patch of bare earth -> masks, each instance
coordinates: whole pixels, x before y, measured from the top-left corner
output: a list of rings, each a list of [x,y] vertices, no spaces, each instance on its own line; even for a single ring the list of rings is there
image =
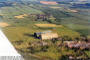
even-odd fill
[[[48,4],[46,5],[50,4],[48,5],[54,5],[59,4],[57,2],[53,1],[40,1],[41,4]]]
[[[62,25],[50,24],[35,24],[35,26],[40,27],[62,27]]]
[[[68,9],[68,13],[69,12],[77,13],[78,11],[79,10]]]
[[[9,24],[4,22],[0,22],[0,27],[4,27],[11,26]]]
[[[29,16],[27,14],[23,14],[23,15],[14,16],[15,18],[20,19],[24,18],[25,16]]]

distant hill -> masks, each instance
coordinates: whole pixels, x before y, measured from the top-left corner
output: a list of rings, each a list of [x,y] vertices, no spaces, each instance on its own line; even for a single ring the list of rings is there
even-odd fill
[[[73,4],[73,8],[90,8],[90,3],[85,3],[87,4]]]
[[[90,0],[0,0],[0,2],[13,1],[11,2],[15,1],[13,2],[25,1],[57,1],[70,2],[85,2],[83,1],[88,2],[90,2]]]
[[[23,1],[21,0],[0,0],[0,2],[5,2],[9,1],[14,2]]]

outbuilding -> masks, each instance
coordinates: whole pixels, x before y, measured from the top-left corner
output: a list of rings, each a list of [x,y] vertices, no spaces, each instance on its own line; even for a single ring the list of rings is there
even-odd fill
[[[42,34],[51,33],[53,31],[46,31],[42,32],[36,32],[34,33],[34,37],[39,38],[40,38],[41,33]]]
[[[47,33],[45,34],[41,34],[40,36],[41,40],[48,40],[57,39],[58,38],[58,34],[56,33]]]

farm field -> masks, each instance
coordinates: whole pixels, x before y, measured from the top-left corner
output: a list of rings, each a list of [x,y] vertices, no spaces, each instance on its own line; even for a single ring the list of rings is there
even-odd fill
[[[0,27],[5,27],[9,26],[9,24],[4,22],[0,22]]]
[[[64,27],[62,25],[58,25],[52,24],[35,24],[35,26],[44,28],[47,27],[47,28],[52,27],[50,28],[59,27]]]
[[[14,46],[18,51],[19,52],[24,56],[25,60],[43,60],[41,59],[46,60],[63,60],[67,59],[67,55],[72,55],[76,57],[77,56],[80,54],[82,50],[78,50],[76,53],[75,50],[66,48],[64,45],[62,46],[62,42],[64,41],[50,41],[52,40],[43,41],[40,39],[34,37],[34,33],[39,32],[47,31],[51,31],[55,33],[58,33],[59,38],[61,38],[65,40],[66,41],[75,41],[76,39],[79,40],[82,34],[83,35],[84,35],[88,37],[90,36],[90,27],[89,16],[90,15],[86,16],[80,12],[70,12],[66,11],[69,10],[64,8],[65,7],[61,7],[64,5],[59,5],[59,4],[51,6],[53,5],[50,5],[34,4],[25,5],[21,4],[17,4],[17,5],[1,7],[0,10],[2,15],[0,15],[0,26],[8,38]],[[90,53],[90,51],[82,51],[85,52],[85,53],[82,53],[82,55],[79,56],[84,58],[88,55],[90,58],[90,54],[87,53]],[[41,43],[46,43],[50,45],[43,46],[39,46],[38,42]],[[62,47],[60,47],[57,45],[60,43]],[[50,19],[52,17],[55,19]],[[80,11],[82,10],[77,9]],[[36,44],[35,45],[35,46],[32,45]],[[85,54],[85,56],[83,55],[84,54]],[[47,15],[49,16],[46,16]]]

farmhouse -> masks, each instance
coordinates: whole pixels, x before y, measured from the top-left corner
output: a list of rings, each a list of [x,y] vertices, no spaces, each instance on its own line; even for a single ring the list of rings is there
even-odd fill
[[[58,34],[56,33],[48,33],[44,34],[41,34],[40,36],[41,40],[48,40],[51,39],[49,40],[53,39],[57,39],[58,38]]]
[[[53,31],[46,31],[42,32],[36,32],[34,33],[34,37],[39,38],[41,34],[51,33]]]
[[[49,40],[50,38],[50,40],[58,38],[58,34],[56,33],[52,33],[52,31],[45,31],[43,32],[38,32],[34,33],[34,37],[37,38],[38,38],[42,40]]]

